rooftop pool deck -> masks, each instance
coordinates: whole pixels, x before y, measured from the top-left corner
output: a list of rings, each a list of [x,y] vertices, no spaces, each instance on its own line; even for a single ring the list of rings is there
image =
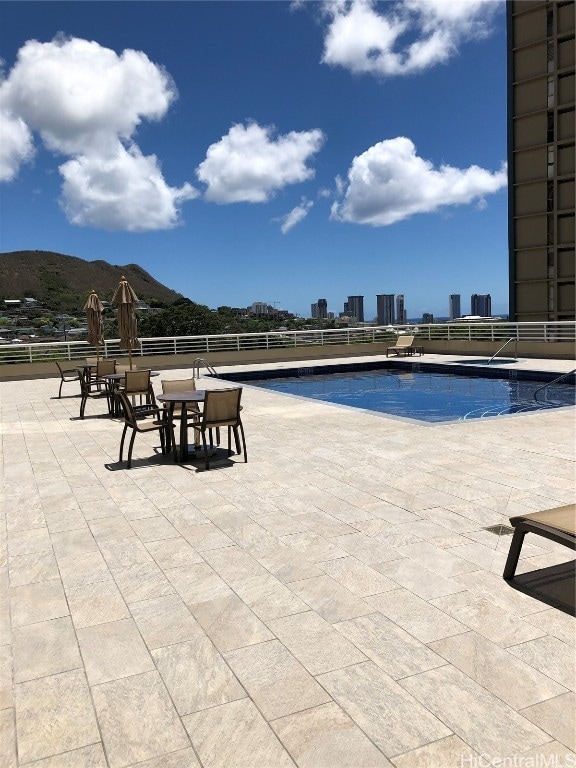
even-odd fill
[[[367,768],[441,768],[576,765],[575,698],[574,554],[567,548],[529,533],[522,549],[515,587],[501,578],[509,545],[509,516],[575,502],[575,407],[469,421],[420,423],[245,386],[242,396],[248,458],[218,454],[209,473],[199,463],[177,464],[159,453],[158,433],[137,435],[131,471],[117,461],[123,421],[106,416],[104,401],[89,402],[81,422],[76,384],[65,384],[58,400],[59,378],[0,382],[0,433],[2,453],[0,580],[0,766],[39,768]],[[489,366],[560,375],[575,368],[571,360],[521,360]],[[250,366],[253,371],[334,364],[335,360]],[[189,378],[191,369],[169,369],[152,381],[158,394],[161,379]],[[407,361],[455,364],[463,358],[427,355]],[[199,389],[230,386],[229,382],[202,377]]]

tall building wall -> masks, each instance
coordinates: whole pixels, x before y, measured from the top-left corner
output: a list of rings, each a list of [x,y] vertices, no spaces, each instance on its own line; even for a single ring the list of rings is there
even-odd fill
[[[345,312],[347,307],[348,312],[351,316],[355,317],[358,322],[364,322],[364,315],[363,296],[356,295],[358,296],[348,296],[348,300],[345,304]]]
[[[510,303],[510,319],[517,321],[569,320],[575,318],[575,48],[575,0],[509,0],[507,4],[508,48],[508,108]]]
[[[377,325],[390,325],[395,323],[395,313],[394,306],[395,294],[382,294],[376,296],[377,304]]]
[[[451,294],[449,297],[449,313],[450,321],[461,317],[461,298],[460,294]]]
[[[481,295],[477,294],[472,294],[471,299],[471,315],[483,317],[491,317],[492,313],[491,300],[491,294],[485,294]]]

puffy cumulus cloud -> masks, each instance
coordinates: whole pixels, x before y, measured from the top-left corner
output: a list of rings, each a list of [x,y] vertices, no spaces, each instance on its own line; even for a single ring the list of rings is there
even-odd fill
[[[325,0],[324,11],[329,20],[324,42],[323,63],[345,67],[355,73],[369,73],[382,76],[395,76],[415,73],[446,61],[457,53],[459,47],[465,40],[485,36],[490,32],[489,22],[499,4],[498,0],[402,0],[396,3],[388,2],[379,7],[371,0]]]
[[[10,181],[17,176],[21,163],[28,161],[34,156],[34,150],[32,136],[24,121],[2,108],[0,100],[1,141],[0,146],[0,181]]]
[[[314,203],[303,198],[300,204],[292,209],[289,213],[280,219],[281,223],[281,232],[285,234],[295,227],[299,223],[306,218]]]
[[[118,142],[116,155],[108,157],[79,155],[59,167],[64,180],[61,204],[71,222],[78,225],[87,225],[110,230],[147,231],[160,229],[175,225],[178,220],[178,205],[183,201],[197,196],[198,192],[187,183],[179,190],[168,186],[162,176],[155,156],[143,156],[134,145],[128,151]]]
[[[222,139],[209,147],[205,159],[196,170],[198,179],[207,185],[205,196],[207,200],[221,204],[243,202],[259,203],[268,201],[276,191],[290,184],[306,181],[314,176],[314,170],[307,167],[306,162],[321,148],[324,138],[320,129],[300,132],[294,131],[274,138],[274,127],[251,123],[246,126],[236,123]]]
[[[375,144],[361,155],[355,157],[349,170],[343,200],[333,203],[330,218],[374,226],[386,226],[410,217],[418,213],[430,213],[446,206],[468,204],[476,200],[483,204],[484,195],[493,194],[507,185],[507,173],[505,165],[498,171],[493,173],[474,165],[464,169],[443,165],[435,169],[432,163],[418,156],[413,142],[405,137],[399,137]]]
[[[39,135],[47,149],[72,158],[60,167],[64,180],[62,205],[72,222],[132,231],[172,227],[178,222],[178,204],[194,195],[192,187],[173,188],[165,184],[155,156],[142,157],[132,138],[142,120],[156,121],[162,119],[178,94],[167,71],[149,60],[143,52],[126,50],[119,54],[90,40],[57,38],[46,44],[31,39],[19,51],[16,63],[0,86],[0,107],[3,119],[12,120],[13,136],[20,141],[0,147],[1,166],[10,168],[9,180],[17,174],[18,162],[29,157],[32,131]],[[114,211],[114,202],[123,210]],[[150,217],[151,211],[158,205],[159,209]],[[125,196],[134,193],[133,200]]]

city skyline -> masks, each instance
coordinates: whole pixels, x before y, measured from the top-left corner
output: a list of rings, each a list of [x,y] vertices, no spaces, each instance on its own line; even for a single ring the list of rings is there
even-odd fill
[[[339,4],[271,2],[173,3],[169,15],[162,3],[3,2],[0,40],[4,69],[0,98],[4,133],[0,158],[2,220],[0,251],[46,250],[119,265],[136,263],[166,285],[202,305],[248,305],[255,296],[305,316],[310,311],[311,293],[322,294],[332,308],[371,285],[399,294],[404,288],[410,316],[446,315],[446,297],[457,285],[462,294],[491,292],[495,313],[505,313],[508,301],[508,269],[506,167],[506,44],[504,3],[499,0],[444,4],[417,0],[377,3],[355,0]],[[365,314],[377,313],[371,298]]]

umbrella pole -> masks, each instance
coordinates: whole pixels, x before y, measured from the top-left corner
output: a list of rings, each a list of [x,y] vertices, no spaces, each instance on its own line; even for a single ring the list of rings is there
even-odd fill
[[[128,343],[128,350],[129,366],[129,370],[132,370],[132,364],[131,345],[129,341]]]

